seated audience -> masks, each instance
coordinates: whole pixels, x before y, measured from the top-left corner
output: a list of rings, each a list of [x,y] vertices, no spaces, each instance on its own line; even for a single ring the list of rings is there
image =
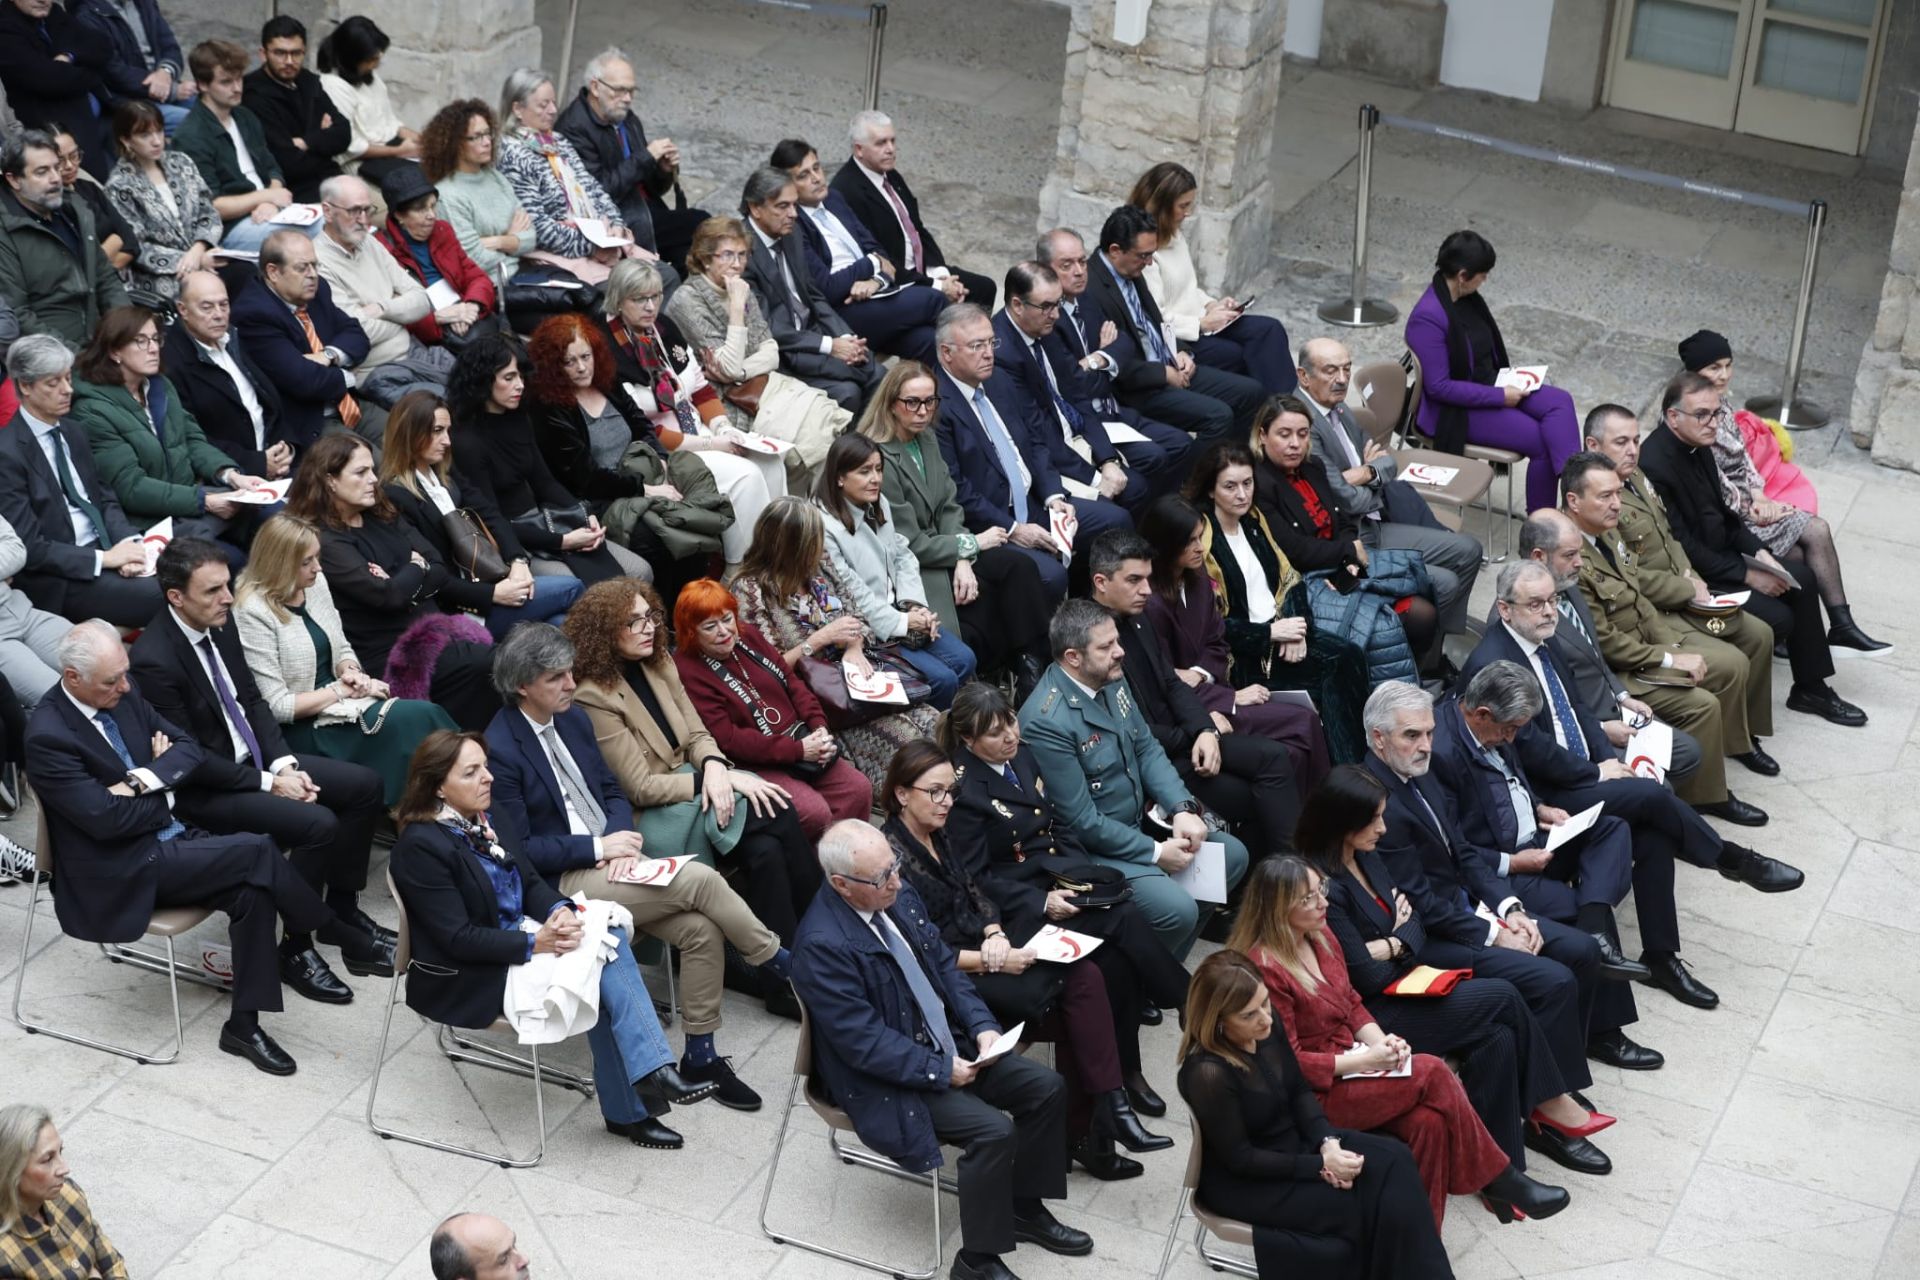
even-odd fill
[[[1438,1226],[1443,1224],[1448,1195],[1477,1193],[1501,1222],[1551,1217],[1571,1200],[1565,1189],[1537,1182],[1526,1175],[1515,1120],[1511,1153],[1498,1144],[1470,1105],[1461,1083],[1439,1056],[1415,1050],[1406,1040],[1381,1028],[1352,986],[1339,944],[1327,929],[1328,902],[1322,876],[1297,856],[1264,859],[1250,874],[1242,908],[1227,946],[1255,963],[1272,999],[1273,1015],[1293,1049],[1302,1072],[1329,1118],[1399,1137],[1413,1153]],[[1405,1070],[1408,1084],[1368,1079]]]
[[[315,244],[302,231],[283,229],[267,237],[259,249],[259,276],[244,286],[232,303],[232,321],[254,359],[281,392],[285,438],[301,456],[325,430],[371,430],[370,408],[355,391],[368,360],[369,338],[359,323],[333,301],[329,286],[319,277]]]
[[[1496,387],[1497,375],[1512,365],[1499,328],[1481,292],[1496,264],[1492,245],[1476,231],[1451,232],[1439,248],[1433,282],[1408,314],[1404,339],[1419,363],[1422,391],[1416,419],[1417,429],[1444,452],[1463,453],[1468,443],[1517,452],[1526,456],[1526,498],[1529,509],[1552,505],[1565,461],[1579,448],[1579,426],[1571,396],[1562,388],[1542,384],[1531,389],[1516,382]]]
[[[1114,361],[1113,375],[1120,399],[1139,412],[1192,434],[1199,447],[1232,439],[1243,439],[1269,393],[1258,380],[1197,362],[1193,356],[1169,343],[1164,319],[1149,288],[1143,283],[1143,271],[1154,259],[1159,241],[1155,217],[1132,205],[1122,205],[1109,215],[1100,232],[1100,248],[1088,270],[1087,293],[1103,314],[1118,326],[1116,341],[1099,345]]]
[[[53,900],[62,931],[75,939],[101,943],[130,943],[144,935],[155,909],[176,906],[207,907],[227,913],[233,973],[230,1014],[220,1028],[218,1046],[272,1075],[291,1075],[297,1064],[259,1024],[258,1013],[282,1010],[282,976],[297,963],[296,992],[334,1004],[347,989],[312,948],[312,932],[337,923],[335,914],[264,834],[213,835],[186,826],[173,813],[176,789],[199,771],[210,754],[184,732],[158,715],[128,680],[129,657],[115,628],[96,619],[76,625],[60,643],[60,696],[44,698],[29,722],[24,769],[43,808],[50,838],[61,851],[61,890]],[[276,953],[275,936],[281,924],[286,931]]]
[[[518,1247],[517,1236],[503,1221],[481,1213],[463,1212],[451,1216],[437,1226],[430,1240],[429,1257],[435,1280],[480,1280],[491,1269],[501,1269],[505,1280],[522,1280],[529,1272],[529,1259]]]
[[[68,200],[85,204],[93,215],[96,237],[114,270],[125,275],[134,265],[143,247],[130,222],[113,204],[102,181],[82,168],[83,153],[77,140],[61,126],[56,125],[48,131],[58,147],[59,170],[62,186]]]
[[[949,266],[928,227],[922,222],[918,201],[896,168],[897,144],[894,122],[882,112],[867,110],[855,114],[848,130],[852,153],[836,173],[830,185],[874,234],[888,260],[896,265],[896,278],[907,283],[933,282],[950,302],[968,301],[990,310],[995,299],[995,283],[986,276]]]
[[[1165,161],[1152,166],[1135,181],[1128,203],[1152,216],[1156,227],[1157,251],[1140,274],[1165,322],[1200,364],[1252,377],[1270,394],[1291,394],[1297,386],[1286,330],[1277,318],[1249,313],[1251,298],[1245,304],[1230,296],[1213,298],[1200,286],[1187,239],[1180,233],[1197,208],[1198,182],[1190,170],[1177,162]]]
[[[833,437],[845,430],[853,416],[822,391],[779,370],[779,348],[761,306],[743,275],[749,259],[749,233],[737,218],[709,218],[696,229],[687,257],[688,279],[667,304],[667,316],[697,355],[704,376],[719,392],[731,425],[743,431],[756,431],[790,444],[786,466],[804,475],[820,464]]]
[[[825,522],[818,508],[804,499],[792,496],[771,502],[756,525],[748,555],[730,585],[738,601],[737,619],[752,626],[791,669],[798,670],[803,659],[819,659],[829,670],[850,662],[859,670],[883,664],[897,674],[919,674],[888,654],[851,604],[851,590],[827,563]],[[883,776],[888,762],[904,743],[931,735],[938,713],[923,701],[866,718],[865,709],[853,708],[849,718],[858,721],[836,729],[835,736],[852,766],[869,779]]]
[[[84,200],[68,198],[60,176],[57,141],[48,133],[30,128],[8,137],[0,151],[0,168],[8,187],[0,196],[0,291],[10,300],[22,334],[51,333],[75,350],[87,342],[104,313],[129,301],[124,287],[101,246],[94,214]],[[17,11],[9,7],[0,10],[0,16]],[[0,50],[10,45],[0,36]]]
[[[1057,1061],[1067,1082],[1070,1138],[1079,1143],[1090,1133],[1096,1111],[1102,1136],[1136,1153],[1167,1149],[1174,1140],[1148,1131],[1135,1112],[1123,1081],[1118,1039],[1137,1036],[1141,1001],[1138,991],[1110,992],[1103,968],[1089,954],[1062,966],[1043,962],[1029,944],[1045,926],[1045,917],[1017,917],[1002,912],[988,868],[964,863],[950,847],[945,830],[958,786],[955,766],[938,744],[923,740],[903,747],[888,768],[881,807],[888,817],[881,830],[900,863],[902,880],[915,890],[962,971],[997,1018],[1009,1025],[1031,1024],[1035,1039],[1054,1039]]]
[[[1284,1030],[1276,1034],[1274,1010],[1261,973],[1247,957],[1230,949],[1207,957],[1194,974],[1179,1049],[1179,1087],[1192,1112],[1203,1155],[1194,1198],[1208,1209],[1252,1225],[1256,1267],[1263,1280],[1303,1273],[1303,1263],[1317,1263],[1322,1273],[1376,1280],[1451,1280],[1453,1274],[1413,1158],[1404,1144],[1394,1138],[1335,1128],[1322,1110]]]
[[[26,563],[13,575],[12,584],[36,606],[64,617],[103,618],[116,626],[135,629],[145,626],[164,602],[149,569],[141,531],[127,519],[113,491],[98,475],[85,427],[71,416],[73,356],[57,337],[35,333],[12,343],[6,356],[10,383],[18,389],[21,404],[6,430],[0,430],[0,515],[26,545]]]
[[[654,253],[665,267],[662,277],[677,285],[694,229],[710,216],[704,209],[689,208],[679,182],[681,155],[670,137],[649,139],[633,106],[639,79],[632,61],[621,50],[609,46],[586,63],[582,89],[557,120],[558,131],[574,145],[591,175],[614,201],[626,226],[633,232],[635,245]]]
[[[390,872],[409,922],[414,959],[406,985],[408,1006],[434,1023],[485,1028],[503,1015],[510,969],[543,954],[564,955],[581,945],[580,909],[546,882],[521,850],[504,848],[488,820],[493,795],[486,743],[480,734],[441,732],[429,736],[415,753],[397,821],[400,833],[391,853]],[[657,1118],[668,1106],[699,1101],[719,1091],[717,1083],[689,1081],[678,1072],[623,927],[609,931],[615,953],[598,968],[599,1013],[587,1034],[593,1057],[596,1092],[607,1131],[646,1148],[672,1150],[683,1147],[684,1138]]]
[[[828,565],[850,594],[849,605],[869,630],[930,683],[932,705],[945,710],[958,687],[972,679],[977,667],[977,657],[958,635],[943,630],[938,616],[928,605],[912,549],[894,521],[882,488],[884,456],[875,442],[855,432],[837,438],[823,464],[814,491],[814,501],[823,514]]]
[[[60,616],[34,607],[23,592],[15,590],[10,580],[25,567],[29,555],[23,539],[4,519],[0,519],[0,682],[7,686],[7,696],[24,713],[30,712],[59,679],[57,648],[70,623]],[[21,755],[12,751],[6,758],[17,763]],[[4,869],[4,853],[0,853],[0,872]]]
[[[615,579],[589,587],[563,627],[575,650],[576,701],[592,720],[599,750],[633,807],[639,833],[659,852],[689,855],[721,867],[760,920],[792,945],[798,920],[819,885],[819,870],[785,787],[733,766],[697,713],[661,634],[670,621],[651,586],[634,579]],[[761,990],[772,1012],[798,1018],[785,982],[764,981]]]
[[[1000,1024],[967,980],[918,894],[899,877],[900,862],[884,836],[862,821],[837,823],[821,841],[819,856],[828,881],[807,912],[794,947],[794,984],[811,1020],[813,1069],[825,1091],[847,1112],[862,1142],[914,1174],[930,1173],[944,1164],[941,1145],[961,1147],[957,1170],[962,1244],[951,1269],[954,1280],[1010,1280],[1001,1257],[1022,1242],[1071,1257],[1092,1253],[1092,1238],[1057,1221],[1043,1201],[1066,1197],[1067,1152],[1064,1083],[1055,1072],[1016,1052],[984,1062],[974,1060],[1001,1034]]]
[[[71,1179],[60,1136],[47,1109],[32,1103],[14,1103],[0,1109],[0,1167],[12,1185],[0,1186],[0,1268],[25,1280],[49,1280],[53,1277],[84,1276],[110,1280],[130,1280],[127,1264],[96,1219],[84,1192]]]
[[[1054,662],[1019,714],[1022,735],[1031,747],[1048,795],[1069,828],[1081,837],[1098,863],[1119,870],[1129,882],[1135,901],[1173,958],[1183,960],[1199,932],[1202,911],[1188,890],[1170,877],[1190,866],[1204,842],[1218,843],[1224,849],[1224,879],[1229,892],[1244,876],[1250,860],[1247,847],[1230,832],[1210,830],[1199,806],[1164,753],[1126,687],[1118,628],[1110,612],[1094,601],[1073,598],[1056,610],[1049,627]]]
[[[296,200],[311,202],[320,199],[320,184],[341,172],[338,161],[349,149],[352,128],[345,114],[337,110],[314,72],[305,68],[307,37],[304,25],[290,15],[277,13],[261,26],[261,65],[244,77],[247,104],[264,129],[267,144]]]
[[[831,189],[815,149],[805,141],[789,138],[776,145],[768,163],[789,176],[795,187],[799,211],[797,226],[812,284],[852,331],[879,351],[928,364],[935,359],[933,323],[949,299],[936,282],[913,283],[905,279],[883,252],[878,241],[837,191]]]
[[[585,584],[571,575],[533,573],[530,556],[514,536],[512,528],[480,494],[468,495],[452,467],[451,418],[443,399],[428,392],[414,392],[402,398],[390,417],[378,474],[388,498],[401,517],[432,547],[452,573],[439,597],[452,608],[481,617],[494,637],[501,638],[520,621],[557,620],[580,595]],[[489,541],[501,564],[482,566],[478,561],[482,542]]]
[[[344,18],[319,45],[317,52],[320,85],[349,128],[349,142],[340,154],[342,171],[359,176],[371,185],[381,187],[391,175],[405,170],[420,159],[420,134],[402,123],[392,105],[386,83],[377,71],[391,41],[371,18],[357,14]]]
[[[225,282],[214,270],[201,269],[181,277],[175,302],[177,323],[171,326],[162,345],[162,361],[184,410],[198,423],[210,445],[231,457],[243,472],[275,481],[291,473],[295,451],[285,432],[283,403],[278,385],[253,358],[231,326],[232,311]]]
[[[662,314],[664,287],[656,265],[633,258],[616,264],[607,281],[599,322],[614,360],[614,378],[653,425],[656,435],[669,453],[687,452],[698,458],[733,508],[734,520],[720,535],[723,558],[729,569],[739,564],[751,540],[751,529],[770,500],[787,494],[786,465],[781,456],[751,450],[718,434],[730,425],[719,393],[707,382],[697,356],[672,319]]]
[[[219,243],[223,224],[197,166],[183,152],[167,149],[163,118],[154,103],[140,99],[125,99],[114,109],[113,134],[119,160],[106,182],[106,191],[116,210],[134,227],[141,248],[131,270],[133,284],[168,300],[176,296],[181,278],[211,265],[210,250]]]
[[[263,523],[234,589],[233,617],[248,670],[288,747],[304,756],[319,756],[364,767],[380,776],[384,808],[397,804],[405,787],[407,760],[429,732],[457,727],[445,710],[428,701],[394,698],[389,685],[365,672],[347,635],[320,564],[321,539],[317,526],[297,517],[282,514]]]
[[[917,562],[925,601],[946,630],[956,631],[979,658],[981,671],[1012,671],[1018,701],[1031,692],[1048,662],[1045,619],[1052,605],[1035,562],[1007,544],[1008,530],[995,526],[976,535],[969,532],[945,458],[927,434],[940,415],[937,385],[927,366],[903,358],[890,369],[862,415],[858,431],[877,442],[884,461],[881,489],[889,505],[889,522],[895,524]]]
[[[594,727],[586,712],[574,706],[573,645],[552,623],[536,622],[517,627],[495,648],[494,683],[506,704],[486,730],[494,788],[492,816],[502,841],[518,850],[568,898],[579,895],[618,903],[630,913],[635,928],[679,950],[687,1051],[678,1068],[688,1081],[716,1084],[715,1100],[733,1110],[758,1111],[762,1098],[739,1079],[715,1047],[728,945],[772,987],[790,977],[790,957],[777,935],[759,921],[716,869],[699,863],[682,867],[665,886],[625,882],[646,858],[679,850],[646,851],[631,806],[596,745]]]
[[[761,307],[780,352],[782,369],[825,393],[850,414],[858,414],[876,388],[881,374],[866,339],[853,332],[824,296],[806,266],[802,238],[793,233],[798,208],[795,183],[781,168],[761,167],[748,176],[739,207],[753,238],[744,274]]]
[[[456,612],[463,604],[447,592],[453,576],[430,542],[398,514],[378,482],[368,444],[353,435],[334,432],[307,449],[287,497],[287,512],[320,528],[322,568],[339,611],[343,630],[367,671],[377,673],[397,697],[431,699],[465,729],[485,726],[499,706],[490,686],[490,635],[479,623]]]
[[[178,39],[156,0],[77,0],[73,10],[76,21],[100,35],[110,46],[105,75],[117,107],[122,101],[151,101],[161,111],[169,131],[176,129],[186,116],[196,88],[183,74],[186,65]]]
[[[343,174],[326,179],[321,189],[325,231],[313,241],[318,272],[335,297],[335,305],[348,314],[366,335],[369,350],[356,371],[356,383],[369,398],[388,408],[410,389],[442,389],[452,368],[452,355],[441,347],[424,345],[407,327],[431,316],[434,309],[426,287],[400,267],[391,253],[376,244],[369,233],[375,209],[372,192],[362,179]]]
[[[1791,452],[1790,442],[1782,442],[1779,424],[1744,409],[1735,408],[1728,390],[1733,368],[1732,347],[1722,335],[1702,329],[1678,344],[1683,367],[1708,378],[1720,390],[1731,421],[1716,417],[1715,457],[1731,484],[1739,487],[1758,509],[1766,498],[1778,507],[1790,507],[1809,514],[1818,514],[1818,495],[1812,483],[1800,468],[1786,459]]]
[[[599,184],[566,136],[553,130],[559,109],[553,79],[544,71],[521,67],[509,74],[503,86],[499,110],[500,136],[497,146],[497,164],[510,183],[518,203],[531,218],[540,257],[592,284],[604,282],[609,266],[624,257],[637,256],[652,259],[658,255],[635,244],[615,202]],[[611,244],[596,244],[578,225],[582,219],[598,221]]]
[[[52,5],[51,0],[8,0],[0,6],[0,81],[13,113],[32,132],[59,126],[74,134],[84,154],[83,162],[95,177],[104,178],[112,165],[112,152],[100,114],[113,98],[107,76],[113,49],[69,7]]]
[[[227,40],[208,40],[192,48],[188,62],[200,92],[173,136],[173,147],[194,161],[212,196],[214,206],[224,222],[220,246],[234,252],[257,251],[277,227],[273,220],[293,202],[259,116],[242,104],[248,61],[246,50]],[[318,220],[304,229],[309,236],[320,233]]]
[[[527,267],[526,281],[537,280],[554,269],[527,259],[538,247],[531,217],[519,203],[513,187],[495,163],[497,123],[491,107],[479,98],[455,101],[434,114],[421,134],[421,175],[435,185],[441,209],[464,250],[485,273],[500,285],[502,307],[510,312],[539,299],[528,296],[529,290],[510,291],[508,285]],[[568,304],[545,302],[542,311]]]
[[[389,173],[382,185],[382,198],[388,209],[387,223],[373,234],[404,272],[429,293],[430,312],[407,325],[408,331],[422,343],[455,347],[498,329],[498,293],[493,282],[462,248],[452,225],[438,217],[438,195],[416,162],[403,162]]]

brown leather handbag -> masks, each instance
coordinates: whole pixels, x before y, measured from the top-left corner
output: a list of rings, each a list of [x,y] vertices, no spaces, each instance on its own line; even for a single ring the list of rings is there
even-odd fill
[[[496,583],[506,578],[508,567],[496,539],[479,515],[470,508],[457,508],[442,516],[442,526],[449,542],[452,565],[467,579],[482,583]]]
[[[719,374],[713,362],[714,358],[712,348],[700,348],[698,355],[704,375],[726,403],[740,409],[751,418],[756,417],[770,377],[763,373],[739,382],[730,382]]]

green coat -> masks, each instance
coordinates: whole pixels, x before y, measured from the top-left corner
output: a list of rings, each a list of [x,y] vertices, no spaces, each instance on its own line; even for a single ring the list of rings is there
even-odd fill
[[[81,253],[77,256],[45,222],[30,214],[10,193],[0,200],[0,293],[11,302],[22,334],[52,333],[77,350],[89,340],[105,310],[129,304],[125,288],[100,247],[92,211],[83,199],[70,198],[67,207],[77,225]]]
[[[972,560],[977,554],[977,542],[965,528],[954,481],[930,429],[920,437],[924,474],[903,442],[891,441],[878,445],[883,456],[883,491],[895,524],[919,562],[925,603],[937,614],[944,629],[956,635],[961,633],[952,587],[953,568],[962,560]]]
[[[1102,697],[1091,701],[1055,662],[1048,669],[1019,713],[1021,733],[1038,763],[1047,795],[1062,826],[1079,834],[1089,851],[1110,860],[1151,864],[1155,855],[1155,840],[1141,828],[1147,812],[1157,802],[1169,812],[1192,799],[1173,764],[1169,761],[1122,678],[1101,691]]]
[[[208,442],[196,419],[185,409],[172,385],[163,377],[154,378],[149,396],[164,395],[167,403],[164,425],[165,445],[156,435],[146,412],[124,386],[107,386],[76,379],[72,414],[86,429],[99,475],[111,486],[128,516],[142,526],[164,517],[186,517],[204,514],[203,485],[216,483],[220,474],[238,464]]]

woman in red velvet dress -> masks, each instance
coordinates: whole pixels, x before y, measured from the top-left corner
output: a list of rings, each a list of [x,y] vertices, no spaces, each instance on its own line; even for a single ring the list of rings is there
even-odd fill
[[[1349,982],[1341,949],[1325,927],[1326,903],[1319,874],[1300,858],[1288,856],[1264,859],[1248,874],[1239,918],[1227,947],[1245,953],[1259,969],[1304,1074],[1332,1125],[1383,1131],[1401,1139],[1411,1149],[1438,1226],[1443,1220],[1447,1195],[1477,1193],[1501,1221],[1552,1216],[1569,1203],[1566,1190],[1540,1183],[1513,1166],[1473,1110],[1459,1082],[1439,1057],[1412,1053],[1405,1041],[1382,1031]],[[1399,1070],[1411,1063],[1410,1077],[1369,1075]]]

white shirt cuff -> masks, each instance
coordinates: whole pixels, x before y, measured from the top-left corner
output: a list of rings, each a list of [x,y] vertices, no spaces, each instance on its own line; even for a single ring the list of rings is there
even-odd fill
[[[156,774],[149,768],[141,767],[131,771],[132,776],[138,779],[148,791],[161,792],[166,790]]]
[[[1498,872],[1503,878],[1509,876],[1511,861],[1511,854],[1503,852],[1499,856]]]
[[[592,846],[596,861],[600,859],[604,856],[603,852],[604,844],[602,837],[592,837]]]
[[[833,343],[833,338],[823,336],[820,340],[821,344],[820,350],[820,354],[827,355],[831,355]]]
[[[1516,896],[1510,896],[1502,900],[1498,907],[1498,915],[1503,921],[1512,908],[1523,906],[1521,900]]]
[[[96,550],[93,574],[96,577],[100,576],[103,569],[103,554]]]
[[[925,273],[929,279],[943,279],[948,277],[951,273],[948,268],[942,266],[928,269]]]
[[[1662,653],[1661,668],[1666,669],[1671,668],[1674,664],[1673,655],[1670,653]]]

